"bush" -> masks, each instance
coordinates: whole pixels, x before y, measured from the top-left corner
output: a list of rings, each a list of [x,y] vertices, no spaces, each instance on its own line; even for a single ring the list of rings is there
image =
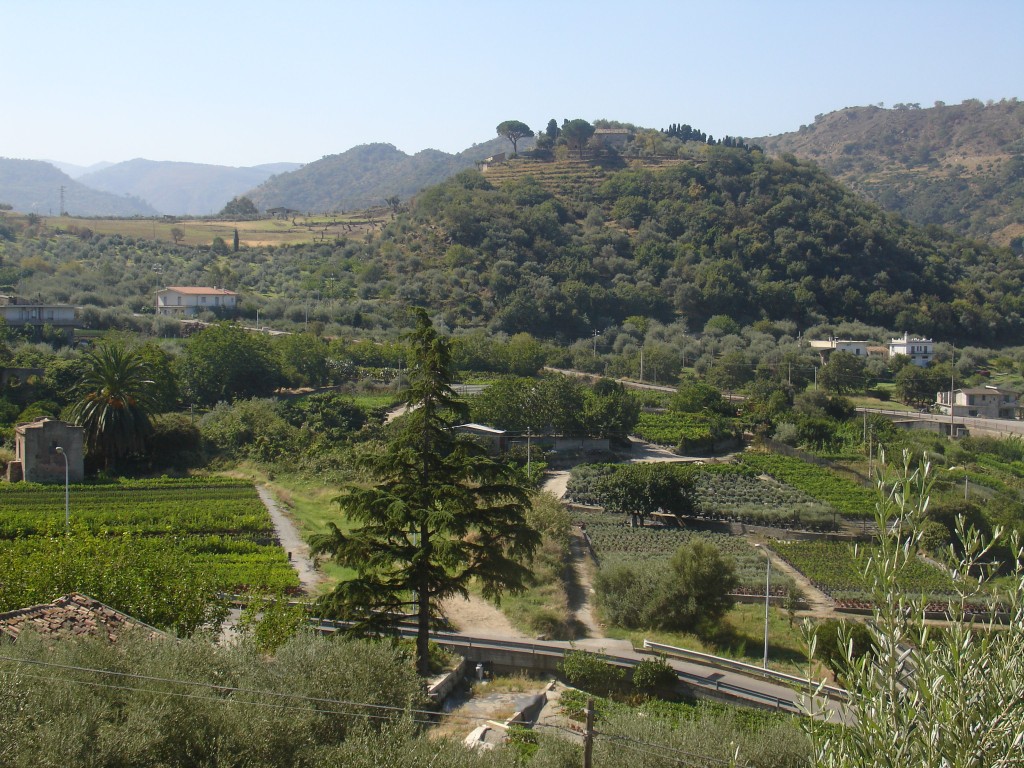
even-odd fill
[[[625,676],[625,672],[622,668],[614,666],[604,660],[601,655],[579,650],[568,650],[560,664],[560,670],[569,684],[598,695],[606,695],[621,686]]]
[[[731,560],[724,559],[719,549],[712,544],[698,540],[681,545],[674,555],[668,568],[640,565],[630,562],[610,564],[600,570],[594,583],[596,600],[605,618],[613,624],[632,629],[650,628],[680,631],[701,630],[718,621],[733,605],[730,593],[738,583],[735,568]]]
[[[853,645],[853,659],[859,659],[866,654],[874,652],[870,630],[862,623],[831,619],[821,623],[816,630],[815,656],[822,661],[841,679],[848,671],[845,659],[845,647],[852,639]]]
[[[655,660],[644,659],[634,669],[632,681],[634,688],[640,692],[649,694],[672,689],[678,684],[678,676],[676,672],[663,657]]]

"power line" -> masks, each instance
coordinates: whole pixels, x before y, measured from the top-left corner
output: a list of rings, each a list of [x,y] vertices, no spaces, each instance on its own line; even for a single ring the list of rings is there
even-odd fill
[[[673,747],[668,745],[658,744],[630,738],[623,736],[610,734],[599,731],[595,731],[595,736],[618,742],[626,742],[651,748],[658,749],[696,759],[718,763],[725,765],[732,765],[731,761],[723,758],[718,758]],[[619,744],[623,748],[629,748],[624,744]]]

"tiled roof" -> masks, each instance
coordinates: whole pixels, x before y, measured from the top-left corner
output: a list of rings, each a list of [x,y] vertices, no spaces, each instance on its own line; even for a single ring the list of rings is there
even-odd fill
[[[28,630],[47,637],[61,638],[85,635],[105,637],[113,643],[123,631],[134,629],[142,629],[154,637],[165,636],[163,632],[85,595],[74,593],[56,599],[51,603],[37,605],[0,614],[0,639],[16,640],[23,631]]]
[[[237,295],[237,293],[226,289],[205,287],[179,286],[169,286],[163,290],[172,291],[188,295]]]

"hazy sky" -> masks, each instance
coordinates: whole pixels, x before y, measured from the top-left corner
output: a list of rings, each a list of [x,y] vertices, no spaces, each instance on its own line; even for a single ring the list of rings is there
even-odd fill
[[[494,137],[494,127],[504,119],[520,119],[539,130],[552,118],[616,119],[655,129],[685,122],[715,136],[756,136],[793,131],[819,113],[868,104],[921,103],[1024,97],[1024,0],[886,0],[809,0],[591,1],[460,2],[456,0],[329,2],[325,0],[169,1],[0,0],[0,156],[65,161],[83,165],[136,158],[244,165],[283,161],[306,162],[368,142],[388,142],[411,154],[427,147],[454,152]]]

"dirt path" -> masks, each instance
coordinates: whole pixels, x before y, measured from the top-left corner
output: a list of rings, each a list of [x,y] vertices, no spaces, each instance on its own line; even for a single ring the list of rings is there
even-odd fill
[[[770,555],[772,567],[789,576],[803,593],[805,599],[809,606],[808,610],[796,612],[801,616],[820,618],[833,618],[837,615],[833,603],[827,595],[815,587],[806,576],[794,568],[772,551]]]
[[[458,597],[449,598],[443,602],[442,609],[446,617],[456,630],[475,637],[526,640],[532,639],[515,629],[502,612],[484,599],[476,595],[470,595],[469,600]]]
[[[593,600],[594,590],[592,585],[595,567],[582,532],[574,531],[570,538],[570,551],[573,579],[571,583],[567,584],[568,605],[578,626],[583,630],[588,638],[601,638],[605,636],[602,625],[598,623],[593,610]]]
[[[547,471],[541,489],[546,492],[551,494],[558,499],[562,499],[565,495],[570,474],[569,470],[560,470],[556,471]]]
[[[309,547],[284,509],[264,485],[256,485],[258,493],[269,512],[274,526],[276,536],[280,544],[289,554],[291,564],[298,574],[303,590],[308,594],[314,594],[323,579],[323,574],[316,570],[309,556]]]

